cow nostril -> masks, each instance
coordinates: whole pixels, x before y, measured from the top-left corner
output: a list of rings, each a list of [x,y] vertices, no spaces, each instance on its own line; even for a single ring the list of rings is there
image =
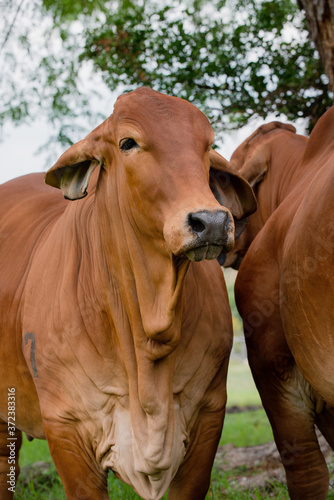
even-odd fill
[[[190,214],[188,218],[188,223],[192,230],[197,233],[201,233],[205,230],[205,226],[203,222],[197,217],[193,214]]]
[[[224,243],[230,230],[230,219],[225,211],[220,210],[218,211],[201,211],[190,213],[188,215],[187,221],[190,228],[200,241],[205,245],[219,245]]]

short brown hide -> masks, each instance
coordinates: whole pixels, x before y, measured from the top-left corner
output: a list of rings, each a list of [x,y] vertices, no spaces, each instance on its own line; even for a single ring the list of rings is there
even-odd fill
[[[330,445],[334,449],[334,310],[333,306],[334,222],[334,107],[321,117],[308,139],[296,134],[293,126],[275,122],[262,126],[236,150],[230,162],[251,184],[257,197],[258,209],[249,219],[247,226],[225,263],[239,269],[235,290],[237,305],[243,319],[250,366],[273,430],[276,443],[285,469],[290,497],[294,500],[326,500],[329,484],[329,473],[315,433],[315,425],[320,429]]]
[[[6,480],[9,468],[6,444],[8,435],[8,388],[14,389],[16,401],[16,436],[20,438],[22,430],[32,437],[46,439],[68,499],[73,500],[107,500],[107,476],[109,470],[134,488],[143,499],[152,500],[161,498],[169,488],[169,499],[204,499],[209,486],[211,470],[223,424],[226,400],[226,372],[232,340],[231,317],[223,275],[215,258],[222,252],[228,252],[234,244],[234,219],[241,220],[255,210],[255,198],[249,185],[218,153],[212,153],[213,131],[205,116],[189,102],[141,88],[119,98],[111,116],[83,140],[71,147],[45,175],[33,173],[0,186],[0,419],[0,497],[7,500],[13,497]],[[223,195],[223,205],[218,202],[210,186],[210,153],[213,158],[216,188]]]

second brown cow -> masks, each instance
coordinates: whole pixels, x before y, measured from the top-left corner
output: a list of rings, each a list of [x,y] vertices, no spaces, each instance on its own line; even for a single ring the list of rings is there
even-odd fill
[[[274,122],[261,127],[236,150],[230,161],[253,186],[258,202],[258,211],[250,216],[248,226],[237,242],[234,250],[227,257],[226,264],[239,268],[235,289],[237,305],[243,319],[250,366],[273,430],[275,440],[285,469],[290,497],[295,500],[323,500],[327,497],[329,473],[316,436],[315,425],[319,427],[329,444],[334,448],[334,283],[333,279],[334,249],[334,108],[331,108],[319,121],[308,139],[297,134],[292,126]]]

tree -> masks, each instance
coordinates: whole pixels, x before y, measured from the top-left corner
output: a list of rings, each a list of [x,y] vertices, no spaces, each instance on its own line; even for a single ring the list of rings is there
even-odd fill
[[[84,47],[84,39],[78,35],[76,44],[72,43],[70,48],[66,43],[65,37],[75,38],[75,33],[78,28],[70,17],[70,11],[77,17],[83,1],[62,2],[68,7],[66,23],[62,20],[62,29],[40,0],[0,0],[0,9],[2,13],[0,17],[0,60],[1,64],[0,81],[0,126],[7,122],[17,124],[33,122],[40,119],[41,115],[54,125],[58,132],[56,137],[50,138],[50,143],[59,142],[66,146],[77,140],[93,126],[105,116],[93,110],[91,104],[96,94],[95,88],[101,87],[94,74],[87,72],[87,66],[80,63],[79,56]],[[92,82],[89,88],[85,88],[85,78],[88,73]]]
[[[332,93],[334,90],[334,0],[299,0],[300,7],[305,10],[308,28],[310,35],[320,55],[325,71],[325,72],[329,79],[329,87]]]
[[[313,45],[308,38],[297,4],[289,0],[275,1],[249,1],[237,0],[230,2],[219,0],[208,5],[204,3],[201,9],[172,4],[158,11],[152,4],[132,5],[125,11],[107,14],[105,25],[93,27],[85,36],[85,48],[80,59],[93,61],[95,68],[102,72],[103,77],[109,88],[114,88],[120,80],[132,89],[139,83],[186,98],[202,108],[218,128],[236,128],[247,123],[253,115],[265,118],[270,113],[285,114],[290,121],[300,117],[309,118],[311,126],[332,103],[328,93],[328,82]]]
[[[311,126],[332,103],[328,88],[328,81],[318,55],[306,29],[305,16],[301,13],[295,0],[214,0],[210,2],[203,0],[172,0],[162,7],[159,1],[62,0],[57,2],[50,0],[34,0],[36,22],[53,19],[53,28],[50,35],[45,28],[42,35],[47,46],[37,54],[31,50],[31,32],[28,27],[23,35],[16,36],[20,41],[20,46],[35,63],[33,70],[25,67],[23,73],[24,89],[17,90],[17,84],[13,84],[11,72],[4,71],[1,76],[6,88],[11,88],[6,99],[1,102],[0,121],[26,119],[41,108],[50,110],[50,119],[62,124],[60,138],[65,142],[70,140],[66,117],[73,122],[76,117],[90,112],[89,99],[79,86],[85,80],[82,75],[83,68],[94,68],[90,75],[100,75],[109,90],[128,90],[143,85],[188,99],[203,110],[215,126],[216,131],[237,128],[245,124],[254,116],[265,117],[270,113],[283,114],[292,121],[299,117],[307,118]],[[9,0],[14,3],[20,0]]]

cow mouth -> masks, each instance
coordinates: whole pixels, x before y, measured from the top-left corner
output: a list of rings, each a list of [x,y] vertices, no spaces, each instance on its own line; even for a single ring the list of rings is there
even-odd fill
[[[199,246],[198,247],[189,249],[186,253],[186,257],[193,262],[198,262],[204,260],[211,260],[216,259],[223,250],[223,246],[212,244],[207,243],[207,244]]]

